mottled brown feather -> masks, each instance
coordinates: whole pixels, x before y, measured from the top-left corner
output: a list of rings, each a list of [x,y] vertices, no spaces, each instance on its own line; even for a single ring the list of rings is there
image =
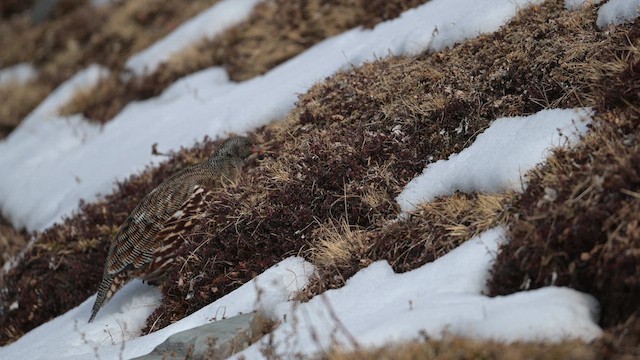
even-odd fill
[[[243,160],[251,154],[251,143],[246,137],[232,137],[224,142],[216,152],[205,162],[188,167],[171,176],[143,198],[124,222],[111,244],[108,253],[103,276],[89,322],[93,320],[99,309],[123,286],[132,278],[139,277],[149,281],[157,281],[161,279],[166,268],[173,260],[173,256],[183,240],[183,234],[192,228],[198,217],[202,216],[204,206],[211,195],[211,190],[219,187],[225,182],[236,178]]]

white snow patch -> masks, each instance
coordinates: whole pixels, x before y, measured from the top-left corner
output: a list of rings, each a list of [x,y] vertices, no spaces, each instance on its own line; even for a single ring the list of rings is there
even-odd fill
[[[26,63],[21,63],[0,70],[0,86],[5,86],[9,85],[13,83],[25,83],[35,79],[37,76],[37,71],[32,64]]]
[[[496,31],[514,17],[519,10],[534,4],[541,4],[543,0],[518,0],[512,1],[510,6],[495,0],[479,0],[475,1],[457,0],[435,2],[429,15],[436,26],[431,34],[423,34],[424,39],[428,41],[430,50],[439,51],[445,48],[482,34]],[[416,52],[423,51],[419,45]]]
[[[459,153],[451,155],[447,160],[441,160],[428,165],[422,174],[411,180],[396,199],[403,212],[410,212],[420,204],[431,201],[437,197],[452,194],[456,191],[471,192],[496,192],[510,189],[519,190],[524,187],[523,181],[526,172],[546,159],[552,148],[576,142],[581,134],[586,133],[591,111],[584,109],[560,109],[544,110],[529,116],[496,119],[470,146]]]
[[[83,179],[77,176],[73,169],[65,169],[63,173],[53,170],[42,172],[43,168],[55,169],[59,160],[71,153],[77,153],[86,143],[99,134],[100,126],[88,122],[82,116],[56,117],[59,107],[68,102],[77,91],[93,86],[104,76],[108,75],[108,70],[97,65],[93,65],[79,73],[58,87],[35,109],[28,115],[18,128],[11,133],[6,139],[0,142],[0,169],[3,174],[1,182],[10,186],[0,187],[0,211],[18,228],[25,226],[24,220],[34,215],[48,217],[56,216],[69,209],[69,205],[62,200],[72,190],[72,186],[60,187],[57,181],[62,178],[66,178],[72,182],[81,183]],[[87,160],[78,159],[75,167],[93,168]],[[42,228],[32,226],[28,229]],[[37,178],[31,177],[37,173]]]
[[[504,228],[494,228],[468,241],[438,260],[406,273],[396,275],[386,261],[379,261],[362,270],[348,280],[344,287],[326,292],[305,303],[284,303],[277,308],[282,324],[271,334],[232,358],[262,359],[260,348],[273,343],[277,355],[282,358],[294,358],[297,354],[310,355],[337,345],[350,349],[356,344],[362,346],[379,346],[385,343],[418,339],[423,331],[436,339],[446,332],[456,335],[504,341],[544,341],[557,342],[569,339],[593,340],[602,333],[597,323],[598,305],[594,297],[566,288],[551,287],[492,298],[482,295],[488,277],[499,246],[504,240],[505,232]]]
[[[596,23],[598,27],[603,28],[612,25],[618,25],[631,22],[637,18],[640,14],[640,0],[610,0],[599,8],[598,17]]]
[[[138,76],[154,72],[160,64],[167,61],[175,54],[186,49],[205,38],[212,38],[222,33],[229,28],[245,20],[250,14],[254,7],[261,0],[222,0],[207,10],[202,12],[192,19],[184,23],[171,33],[148,48],[131,57],[126,63],[126,67]]]
[[[14,343],[0,348],[0,359],[82,359],[97,358],[105,359],[130,358],[140,356],[150,352],[172,334],[220,319],[251,312],[258,308],[271,309],[278,305],[288,302],[293,294],[306,286],[309,277],[314,271],[313,266],[300,257],[293,257],[284,260],[242,286],[233,292],[185,318],[160,330],[139,338],[140,330],[145,324],[146,319],[160,304],[161,294],[158,288],[146,285],[138,280],[129,283],[120,291],[100,311],[93,323],[87,323],[95,297],[91,297],[80,305],[61,316],[31,331]]]
[[[77,92],[88,89],[97,84],[99,80],[109,75],[109,70],[99,65],[93,64],[76,74],[57,88],[34,110],[28,115],[25,121],[29,122],[38,121],[46,121],[57,114],[59,108],[69,102]]]

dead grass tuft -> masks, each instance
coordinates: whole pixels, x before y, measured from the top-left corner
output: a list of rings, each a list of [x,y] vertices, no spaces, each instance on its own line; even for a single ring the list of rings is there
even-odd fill
[[[457,360],[462,359],[486,359],[515,360],[526,359],[533,360],[554,359],[595,360],[601,358],[601,354],[588,345],[576,341],[557,344],[541,343],[517,343],[507,344],[491,341],[483,341],[451,336],[447,336],[441,340],[426,339],[421,341],[415,341],[375,348],[360,349],[355,351],[347,352],[336,349],[318,357],[319,359],[336,360],[353,360],[376,359],[387,360],[396,359],[400,360],[419,359]]]
[[[15,256],[27,245],[28,235],[25,231],[19,231],[14,228],[0,215],[0,270],[6,262],[15,260]],[[0,288],[4,287],[1,272],[0,274]]]
[[[46,84],[42,84],[38,82],[31,82],[23,84],[18,83],[2,85],[0,87],[0,99],[3,99],[0,103],[0,139],[4,138],[8,134],[44,99],[51,90]]]
[[[469,195],[460,193],[440,198],[421,206],[406,219],[380,223],[375,229],[367,231],[353,228],[345,221],[336,222],[331,220],[316,229],[312,236],[315,246],[309,250],[309,256],[318,269],[319,277],[312,281],[310,292],[318,294],[327,289],[341,287],[354,274],[374,261],[383,259],[388,260],[394,269],[399,272],[409,271],[444,255],[465,241],[493,227],[506,224],[508,219],[508,209],[516,194],[511,192],[498,194],[475,194]]]
[[[323,224],[315,230],[312,235],[316,240],[316,248],[310,250],[310,256],[314,264],[323,268],[335,267],[339,268],[354,261],[360,262],[363,266],[367,266],[371,262],[364,258],[371,246],[367,232],[363,230],[354,229],[344,220],[337,223],[330,219],[326,224]]]
[[[400,272],[409,271],[434,260],[444,255],[465,241],[489,229],[506,223],[509,215],[507,211],[515,194],[510,192],[499,194],[473,194],[469,195],[460,193],[440,198],[421,206],[405,220],[389,224],[374,235],[374,245],[370,257],[374,259],[388,259],[393,268]]]

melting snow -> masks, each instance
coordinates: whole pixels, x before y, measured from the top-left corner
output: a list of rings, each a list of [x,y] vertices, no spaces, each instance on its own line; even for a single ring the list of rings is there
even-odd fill
[[[0,69],[0,86],[8,85],[14,83],[25,83],[34,79],[37,77],[37,71],[31,64],[25,63],[21,63],[7,68]]]
[[[487,130],[478,136],[473,144],[459,153],[451,155],[448,160],[441,160],[428,165],[422,174],[412,180],[398,197],[397,201],[404,212],[409,212],[417,207],[420,203],[431,201],[437,197],[452,194],[456,191],[471,192],[497,192],[509,189],[520,190],[525,186],[522,181],[526,172],[546,159],[551,148],[577,142],[580,135],[586,133],[590,117],[589,109],[553,109],[545,110],[529,116],[496,119]]]
[[[191,20],[186,22],[164,38],[158,41],[148,48],[133,56],[126,62],[126,67],[137,75],[154,72],[160,64],[167,61],[174,55],[194,45],[199,41],[208,38],[212,38],[248,18],[254,7],[260,0],[222,0],[207,10],[202,12]]]
[[[600,7],[596,24],[601,28],[611,25],[619,25],[625,23],[631,22],[640,16],[640,0],[611,0]]]
[[[594,297],[566,288],[551,287],[518,293],[507,296],[490,298],[482,294],[499,246],[504,240],[504,228],[494,228],[468,241],[439,259],[407,273],[395,274],[386,261],[379,261],[362,270],[348,280],[344,287],[326,292],[302,304],[287,302],[277,307],[282,326],[233,358],[265,359],[260,349],[269,344],[274,345],[276,354],[284,358],[293,358],[298,354],[309,355],[336,345],[350,349],[356,344],[360,346],[379,346],[388,342],[419,339],[425,331],[429,337],[438,338],[445,332],[456,335],[511,342],[520,340],[557,342],[577,338],[589,341],[599,336],[602,330],[597,326],[598,304]]]
[[[139,337],[140,331],[145,325],[146,318],[160,305],[161,294],[157,287],[147,285],[138,280],[129,283],[122,289],[101,309],[93,323],[87,323],[96,296],[89,298],[77,307],[31,331],[14,343],[0,348],[0,359],[86,359],[90,358],[117,359],[120,355],[126,359],[143,355],[151,351],[171,335],[215,320],[253,311],[257,308],[273,308],[279,304],[287,302],[294,293],[305,287],[314,270],[311,264],[298,257],[292,257],[282,261],[231,293],[181,320],[162,329],[145,336]]]

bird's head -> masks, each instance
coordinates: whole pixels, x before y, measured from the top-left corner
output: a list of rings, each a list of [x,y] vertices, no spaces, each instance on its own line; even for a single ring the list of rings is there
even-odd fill
[[[228,161],[235,164],[239,164],[250,155],[254,152],[253,145],[249,138],[241,136],[233,136],[223,142],[219,148],[212,154],[210,160],[217,162],[226,162]]]

